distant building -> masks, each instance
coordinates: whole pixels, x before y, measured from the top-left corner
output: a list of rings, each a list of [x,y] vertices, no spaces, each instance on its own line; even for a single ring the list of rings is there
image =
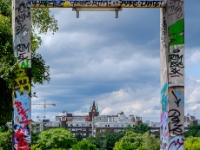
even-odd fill
[[[43,119],[36,121],[31,122],[32,125],[34,125],[34,129],[33,127],[34,132],[41,132],[46,129],[53,128],[62,127],[68,129],[72,132],[73,135],[80,134],[81,134],[83,138],[86,138],[91,135],[94,135],[99,132],[103,132],[104,130],[108,130],[112,133],[117,133],[121,131],[128,126],[132,126],[138,125],[143,122],[142,117],[135,116],[133,115],[125,116],[124,112],[121,112],[116,115],[99,115],[98,107],[96,106],[95,102],[95,100],[89,110],[88,114],[83,116],[75,115],[66,111],[64,111],[56,116],[55,117],[55,121],[51,121],[48,119]],[[189,126],[196,125],[194,124],[199,124],[200,126],[200,120],[196,119],[195,116],[190,116],[188,113],[188,115],[184,117],[184,123],[185,131],[187,131]],[[144,123],[151,127],[151,133],[156,134],[154,135],[159,135],[160,129],[160,122],[149,121],[145,121]],[[12,124],[13,123],[9,122],[7,123],[8,127],[12,129]]]
[[[67,128],[71,131],[73,135],[75,135],[79,133],[84,137],[82,138],[86,138],[91,135],[95,135],[96,133],[101,132],[104,130],[109,130],[113,133],[116,133],[122,130],[129,125],[133,126],[136,125],[140,124],[142,122],[142,118],[137,116],[131,115],[128,117],[127,118],[124,114],[124,112],[121,112],[116,115],[99,115],[98,107],[96,105],[94,100],[92,107],[91,105],[90,110],[88,113],[88,115],[82,116],[78,116],[74,115],[71,113],[67,113],[67,111],[64,111],[57,116],[55,116],[55,120],[60,123],[61,126],[65,128]]]

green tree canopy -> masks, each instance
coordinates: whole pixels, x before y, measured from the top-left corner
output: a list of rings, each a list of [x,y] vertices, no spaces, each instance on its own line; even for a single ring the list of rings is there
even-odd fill
[[[12,148],[12,136],[11,138],[12,133],[11,130],[9,130],[5,132],[0,132],[0,150],[2,147],[2,150],[11,150]]]
[[[75,138],[78,142],[82,140],[83,138],[81,134],[79,133],[75,135]]]
[[[97,143],[96,147],[101,150],[101,149],[105,149],[104,146],[104,141],[106,137],[106,136],[110,134],[110,131],[109,130],[105,130],[101,132],[98,132],[96,135],[96,141],[97,141],[96,145]]]
[[[103,148],[107,150],[112,150],[116,142],[120,140],[125,134],[124,132],[120,132],[118,133],[113,133],[115,134],[111,133],[107,134],[103,142]]]
[[[147,124],[141,123],[138,125],[136,125],[132,127],[133,126],[128,125],[124,130],[124,132],[132,131],[136,133],[141,133],[142,134],[148,132],[150,132],[150,128],[151,129]]]
[[[142,135],[138,133],[135,133],[131,131],[127,131],[124,137],[122,137],[120,141],[115,143],[114,150],[121,150],[125,149],[130,150],[137,150],[137,148],[141,147],[142,143]]]
[[[186,139],[184,143],[184,149],[187,150],[200,150],[200,137],[190,137]]]
[[[97,150],[96,146],[88,141],[89,140],[83,140],[81,141],[80,141],[76,144],[72,146],[72,150]]]
[[[159,150],[160,148],[160,144],[159,139],[156,139],[153,134],[152,136],[149,132],[143,133],[145,134],[136,133],[131,131],[127,131],[124,137],[121,138],[120,141],[116,142],[114,147],[113,150]]]
[[[95,145],[96,147],[98,145],[98,141],[96,137],[92,136],[88,136],[90,137],[87,137],[87,141],[90,143]]]
[[[192,125],[194,126],[189,126],[188,129],[187,133],[186,131],[185,134],[185,138],[192,136],[195,137],[200,137],[200,125]]]
[[[13,108],[12,101],[12,96],[13,88],[15,83],[16,75],[16,71],[18,70],[18,66],[15,61],[12,45],[12,32],[11,28],[12,24],[12,16],[11,1],[5,0],[0,0],[0,93],[1,97],[0,102],[0,126],[5,124],[6,122],[11,121]],[[32,69],[30,75],[32,83],[36,83],[43,84],[44,81],[50,81],[49,65],[48,67],[40,54],[35,51],[38,49],[42,42],[40,36],[35,32],[37,27],[37,32],[43,34],[49,31],[53,33],[58,30],[57,23],[53,16],[50,15],[50,11],[47,7],[42,9],[31,9],[32,17],[32,27],[33,31],[31,35],[31,39],[32,61]]]
[[[76,140],[69,130],[68,130],[61,128],[57,128],[55,129],[51,129],[44,131],[39,134],[39,138],[37,142],[41,148],[42,149],[61,148],[66,149],[66,148],[70,148],[72,145],[76,143]]]

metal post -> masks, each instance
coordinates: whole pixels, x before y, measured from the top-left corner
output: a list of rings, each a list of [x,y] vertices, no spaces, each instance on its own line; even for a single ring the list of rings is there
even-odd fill
[[[94,118],[94,114],[92,114],[92,136],[94,136],[94,122],[93,124]]]
[[[165,8],[161,8],[160,22],[161,28],[160,32],[161,40],[160,38],[161,46],[160,52],[161,66],[161,114],[160,119],[161,125],[160,123],[161,128],[160,131],[161,145],[160,150],[170,150],[175,149],[184,150],[184,144],[183,140],[184,136],[184,0],[167,0],[167,4]]]

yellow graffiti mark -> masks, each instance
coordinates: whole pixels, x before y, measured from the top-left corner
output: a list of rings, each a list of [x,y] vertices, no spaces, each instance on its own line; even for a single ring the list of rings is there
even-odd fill
[[[63,4],[63,7],[68,7],[69,6],[69,2],[65,1]]]
[[[25,90],[29,91],[27,92],[30,93],[31,86],[30,85],[29,78],[27,77],[24,69],[19,69],[17,72],[17,79],[15,80],[17,84],[15,87],[15,89],[19,89],[20,91],[21,92]]]

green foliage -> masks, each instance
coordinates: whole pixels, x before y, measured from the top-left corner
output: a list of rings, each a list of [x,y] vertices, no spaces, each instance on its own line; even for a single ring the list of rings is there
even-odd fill
[[[124,137],[121,138],[120,141],[116,142],[114,147],[113,150],[159,150],[160,148],[160,146],[159,139],[156,139],[153,134],[152,136],[149,132],[147,132],[144,134],[143,135],[139,133],[135,133],[131,131],[127,131]]]
[[[96,134],[96,138],[97,144],[96,142],[96,147],[101,150],[101,149],[105,149],[104,146],[104,141],[106,137],[106,136],[110,134],[110,131],[108,130],[104,130],[103,132],[99,132]]]
[[[87,137],[87,141],[92,144],[94,144],[96,146],[100,145],[99,144],[99,143],[96,137],[92,136],[88,136],[90,137]]]
[[[124,130],[124,132],[133,131],[133,132],[143,134],[147,132],[150,132],[150,128],[151,129],[147,124],[141,123],[138,125],[136,125],[132,127],[133,126],[128,125]]]
[[[45,65],[45,62],[40,54],[33,52],[32,55],[32,63],[35,65],[32,65],[32,71],[31,76],[33,83],[38,83],[43,84],[44,81],[48,81],[49,83],[50,79],[50,72],[49,68],[51,67]]]
[[[42,150],[38,144],[32,144],[31,146],[31,150]]]
[[[44,131],[43,132],[39,134],[39,138],[37,142],[41,147],[43,149],[60,148],[66,149],[67,148],[71,147],[76,141],[76,140],[72,134],[71,133],[71,132],[62,128],[57,128],[55,129],[51,129]]]
[[[103,142],[103,148],[107,150],[112,150],[116,142],[120,140],[124,135],[124,132],[120,132],[118,133],[113,134],[111,133],[106,135],[106,136]]]
[[[116,141],[115,146],[113,150],[136,150],[137,149],[136,145],[132,144],[134,143],[124,142],[117,142]]]
[[[125,132],[121,132],[113,134],[112,132],[111,134],[109,130],[105,130],[105,131],[97,133],[96,136],[97,137],[91,136],[90,135],[87,139],[87,141],[91,143],[92,144],[93,144],[100,150],[112,150],[116,142],[120,140],[125,134]]]
[[[0,132],[0,148],[2,148],[4,150],[11,150],[12,148],[12,138],[11,134],[12,136],[11,130],[9,130],[5,132]]]
[[[36,144],[38,139],[39,139],[39,136],[40,132],[34,132],[34,131],[36,127],[35,125],[31,125],[31,144],[37,145],[39,144]]]
[[[75,138],[78,142],[82,140],[83,138],[81,134],[79,133],[75,135]]]
[[[131,131],[127,131],[124,137],[123,136],[119,142],[116,142],[115,147],[114,145],[114,150],[124,150],[122,149],[126,150],[125,149],[129,150],[129,149],[133,150],[137,150],[137,148],[141,147],[142,143],[142,138],[141,134],[135,133]]]
[[[96,146],[93,144],[92,144],[87,140],[83,140],[81,141],[76,144],[72,146],[72,150],[97,150]]]
[[[51,11],[47,8],[35,8],[37,9],[32,9],[31,13],[32,17],[32,22],[33,26],[32,28],[34,32],[35,30],[40,33],[39,34],[43,33],[47,33],[49,31],[53,33],[54,33],[58,30],[57,21],[57,19],[56,21],[53,15],[51,17],[50,12]]]
[[[142,150],[160,150],[160,140],[153,135],[148,132],[146,132],[146,133],[142,135],[143,142],[142,143]]]
[[[190,137],[186,139],[184,143],[184,149],[187,150],[200,150],[200,137]]]
[[[190,126],[189,125],[188,130],[189,131],[185,132],[185,136],[184,134],[185,138],[192,136],[195,137],[200,137],[200,125],[192,125],[194,126]]]

